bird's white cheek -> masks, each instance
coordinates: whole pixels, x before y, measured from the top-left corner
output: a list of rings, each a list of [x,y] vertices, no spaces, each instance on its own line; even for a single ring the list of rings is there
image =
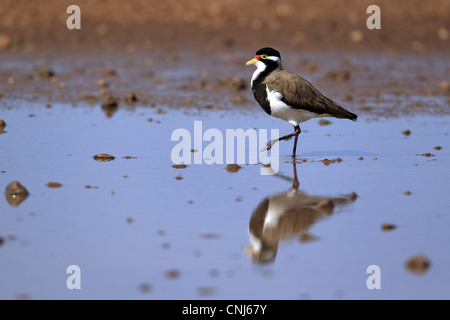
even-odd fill
[[[266,65],[263,62],[259,61],[255,64],[255,65],[257,69],[255,71],[253,74],[251,81],[251,85],[252,85],[254,80],[257,79],[260,74],[266,69]]]

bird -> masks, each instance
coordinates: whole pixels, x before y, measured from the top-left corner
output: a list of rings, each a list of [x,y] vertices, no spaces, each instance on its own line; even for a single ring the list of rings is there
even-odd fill
[[[276,139],[271,140],[262,151],[270,150],[273,145],[279,141],[295,137],[292,156],[295,160],[298,136],[301,132],[300,123],[318,117],[334,117],[344,119],[357,120],[357,115],[347,110],[331,99],[325,96],[307,80],[300,76],[284,69],[283,70],[280,52],[270,47],[265,47],[258,50],[254,58],[248,61],[245,65],[250,65],[254,64],[256,67],[251,79],[251,88],[255,99],[266,113],[277,118],[284,120],[290,123],[294,126],[294,132]]]
[[[286,191],[268,196],[262,200],[252,213],[249,223],[248,229],[251,245],[243,248],[244,252],[250,256],[253,262],[260,264],[273,262],[276,257],[279,243],[285,242],[295,238],[306,241],[312,237],[308,232],[316,223],[333,215],[334,210],[337,206],[342,207],[354,202],[357,198],[357,194],[353,192],[351,193],[333,197],[317,195],[311,195],[299,189],[300,185],[297,174],[296,163],[293,162],[294,177],[292,178],[278,174],[277,176],[286,180],[292,180],[292,187]]]

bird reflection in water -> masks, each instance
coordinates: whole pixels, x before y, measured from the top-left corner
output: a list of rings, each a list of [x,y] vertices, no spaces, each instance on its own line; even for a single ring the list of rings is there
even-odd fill
[[[292,186],[288,191],[270,196],[264,199],[253,212],[249,224],[249,232],[250,240],[252,245],[243,249],[251,256],[253,262],[260,263],[274,262],[276,256],[279,242],[287,241],[295,237],[302,239],[308,238],[308,230],[317,222],[332,215],[334,210],[335,206],[342,206],[355,201],[357,197],[356,192],[338,197],[316,196],[309,195],[299,189],[299,184],[295,161],[293,164],[294,178],[277,175],[280,177],[292,181]]]

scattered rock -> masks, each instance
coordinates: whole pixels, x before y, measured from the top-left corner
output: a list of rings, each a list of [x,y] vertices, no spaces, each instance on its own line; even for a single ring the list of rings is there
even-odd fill
[[[109,91],[106,96],[102,105],[102,109],[105,113],[108,118],[111,118],[118,109],[118,105],[119,105],[118,99],[113,96]]]
[[[187,167],[187,165],[183,164],[176,164],[172,165],[173,168],[178,169],[183,169]]]
[[[6,125],[5,121],[2,119],[0,119],[0,131],[4,129]]]
[[[412,133],[411,132],[410,130],[406,130],[402,131],[402,134],[406,136],[408,136]]]
[[[395,229],[398,227],[394,224],[388,223],[383,223],[381,227],[383,231],[390,231]]]
[[[115,159],[115,157],[111,155],[107,154],[98,154],[93,157],[93,159],[98,161],[101,162],[111,161]]]
[[[105,88],[109,87],[110,85],[109,83],[102,79],[98,79],[97,81],[97,85],[100,87]]]
[[[133,92],[128,92],[125,96],[124,101],[127,103],[133,103],[137,101],[138,101],[137,95]]]
[[[112,69],[105,68],[100,70],[99,71],[99,75],[104,76],[116,76],[117,74],[116,70]]]
[[[422,255],[418,255],[414,256],[407,260],[406,265],[407,269],[412,272],[419,275],[424,274],[429,268],[431,264],[429,260],[426,256],[421,254]]]
[[[339,163],[343,161],[340,157],[339,157],[335,159],[331,159],[331,160],[326,158],[322,160],[320,160],[323,164],[327,166],[332,163],[337,163],[335,162]]]
[[[233,173],[238,172],[241,167],[242,166],[240,166],[236,164],[228,164],[225,168],[228,172]]]
[[[174,178],[177,180],[182,180],[183,178],[183,177],[179,175]]]
[[[131,217],[127,217],[126,222],[129,224],[133,223],[134,221],[135,220]]]
[[[35,77],[39,79],[49,79],[55,76],[55,72],[51,69],[46,67],[38,67],[35,73]]]
[[[408,190],[403,193],[408,196],[411,195],[411,191]]]
[[[163,109],[158,109],[157,112],[157,114],[166,114],[167,112]]]
[[[96,97],[94,95],[90,94],[86,94],[82,96],[81,99],[89,102],[90,103],[94,104],[96,101]]]
[[[63,185],[61,183],[55,182],[48,182],[46,186],[49,188],[59,188]]]
[[[118,107],[119,101],[118,103],[118,99],[113,96],[111,92],[108,92],[106,96],[102,105],[102,107]]]
[[[17,206],[21,203],[28,197],[29,193],[26,188],[17,181],[14,181],[9,184],[8,185],[6,189],[5,195],[8,203],[13,206]]]
[[[135,159],[138,157],[128,156],[124,156],[121,158],[128,159]]]
[[[435,146],[434,149],[436,150],[440,150],[443,148],[440,146]],[[0,121],[0,130],[1,128],[1,119]]]
[[[428,157],[435,157],[435,155],[430,153],[424,153],[422,154],[415,154],[418,155]]]

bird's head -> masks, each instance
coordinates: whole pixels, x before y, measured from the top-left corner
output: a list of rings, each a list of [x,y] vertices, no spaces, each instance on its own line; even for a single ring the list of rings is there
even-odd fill
[[[255,57],[246,63],[246,65],[248,65],[255,64],[258,69],[266,69],[267,66],[271,69],[275,69],[279,67],[281,67],[281,57],[280,53],[276,50],[272,48],[268,47],[264,47],[266,48],[259,49],[256,53]]]

